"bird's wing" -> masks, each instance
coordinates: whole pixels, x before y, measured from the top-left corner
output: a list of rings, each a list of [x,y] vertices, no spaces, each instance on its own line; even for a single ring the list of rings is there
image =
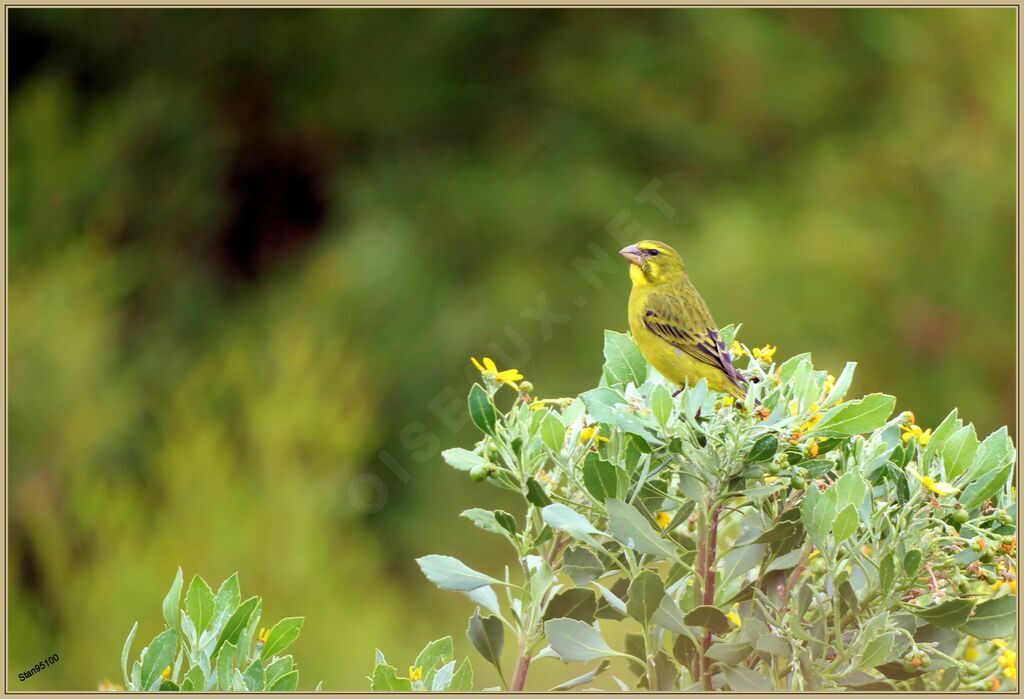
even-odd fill
[[[737,386],[741,386],[743,380],[736,371],[724,343],[721,339],[705,303],[692,287],[688,285],[672,294],[655,293],[648,296],[643,318],[644,326],[655,336],[700,361],[720,370]]]

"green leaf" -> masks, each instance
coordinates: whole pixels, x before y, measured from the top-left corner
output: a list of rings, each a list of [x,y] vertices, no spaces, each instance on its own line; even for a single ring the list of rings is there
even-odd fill
[[[466,449],[460,448],[451,448],[441,452],[442,457],[446,463],[457,470],[466,472],[470,471],[475,467],[485,463],[484,457]]]
[[[221,584],[216,595],[215,602],[214,629],[218,628],[237,608],[241,602],[240,589],[237,572]]]
[[[261,660],[255,659],[242,675],[243,683],[247,691],[253,692],[256,691],[262,691],[264,688],[264,675],[263,666]]]
[[[859,521],[856,507],[851,504],[845,507],[837,516],[833,525],[833,532],[837,543],[841,543],[856,532]]]
[[[468,657],[463,660],[463,661],[458,667],[453,675],[452,679],[448,686],[447,691],[452,692],[467,692],[472,691],[474,680],[473,670]]]
[[[709,629],[714,633],[720,635],[725,634],[729,629],[729,623],[725,613],[713,606],[709,605],[700,605],[685,615],[684,620],[687,625],[698,626]]]
[[[604,352],[605,362],[603,370],[610,383],[615,384],[622,384],[631,382],[637,386],[643,384],[647,376],[647,363],[639,349],[632,339],[627,335],[605,329],[604,340]]]
[[[836,483],[834,487],[836,491],[836,506],[837,510],[841,510],[847,505],[852,505],[858,508],[862,504],[867,493],[867,485],[861,475],[855,471],[849,471],[842,476]]]
[[[528,502],[538,507],[542,508],[553,503],[540,483],[534,477],[530,476],[527,479],[527,493],[526,498]]]
[[[746,460],[752,462],[764,462],[769,460],[776,454],[778,447],[778,439],[772,434],[765,434],[754,442],[747,455]]]
[[[836,513],[834,500],[824,495],[815,486],[807,489],[800,507],[800,516],[805,529],[819,548],[824,547],[825,539]]]
[[[846,402],[827,411],[811,433],[844,436],[854,435],[872,431],[884,425],[895,408],[896,399],[892,396],[875,393],[858,400]]]
[[[370,679],[370,689],[373,691],[412,691],[412,685],[409,679],[403,677],[399,677],[395,668],[389,665],[383,664],[379,664],[374,667],[373,673]],[[282,676],[282,678],[288,674]]]
[[[965,623],[957,629],[979,639],[990,640],[1010,638],[1014,633],[1017,614],[1017,597],[1008,595],[980,603],[974,610],[974,615],[969,617]]]
[[[602,673],[606,670],[610,663],[607,659],[604,659],[593,669],[579,676],[564,682],[550,689],[549,691],[565,691],[588,684],[598,677]]]
[[[579,662],[588,662],[599,658],[622,655],[609,647],[596,628],[584,622],[572,619],[552,619],[544,623],[545,634],[551,647],[559,657],[566,661]]]
[[[253,596],[238,606],[238,608],[234,611],[222,630],[215,648],[210,657],[216,656],[223,645],[230,643],[233,647],[253,612],[260,603],[260,598],[257,596]]]
[[[614,538],[624,545],[639,552],[664,557],[672,557],[675,553],[674,547],[659,536],[647,519],[633,506],[617,499],[607,499],[606,503],[611,531]]]
[[[957,431],[947,440],[941,451],[944,466],[945,480],[951,480],[965,471],[972,463],[979,448],[979,444],[973,424],[968,424]]]
[[[166,630],[153,639],[147,648],[142,662],[140,691],[149,691],[155,689],[164,669],[172,663],[178,642],[175,630],[171,628]]]
[[[1012,475],[1013,467],[1012,462],[996,470],[988,472],[967,486],[959,498],[959,502],[967,509],[971,509],[980,505],[994,496],[1003,488]]]
[[[562,569],[573,581],[577,586],[583,586],[595,580],[604,572],[604,568],[599,559],[590,551],[581,547],[569,547],[564,554],[562,562]]]
[[[856,362],[847,362],[843,370],[840,375],[836,380],[832,389],[821,404],[821,409],[826,409],[844,397],[850,387],[856,366]]]
[[[298,682],[298,670],[292,670],[276,679],[273,684],[268,687],[268,691],[295,692]],[[411,689],[411,684],[407,687],[402,686],[400,680],[395,688],[396,690],[405,689]],[[404,681],[408,684],[408,679]]]
[[[588,623],[593,623],[597,606],[594,591],[584,588],[569,588],[561,591],[553,597],[546,607],[543,617],[545,621],[558,618],[569,618],[579,620]]]
[[[755,539],[751,543],[757,544],[762,543],[774,543],[778,541],[783,541],[795,536],[803,527],[802,521],[797,520],[782,520],[774,525],[771,529],[763,532]]]
[[[593,536],[601,533],[581,514],[561,503],[547,505],[541,511],[542,519],[553,529],[566,532],[575,539],[586,541],[594,541]]]
[[[174,580],[170,589],[166,595],[162,603],[163,615],[168,627],[178,631],[179,625],[178,610],[180,606],[181,591],[183,582],[182,568],[178,567]]]
[[[265,682],[268,687],[272,685],[278,678],[291,671],[294,665],[294,661],[292,655],[287,655],[278,658],[265,667]],[[387,664],[382,659],[376,664]]]
[[[666,594],[662,598],[660,604],[651,617],[651,619],[655,624],[674,633],[681,634],[685,634],[689,631],[686,626],[683,613],[676,601],[670,595]]]
[[[191,691],[201,692],[205,691],[207,679],[201,666],[194,665],[185,673],[182,684],[182,691],[189,691],[186,686],[191,687]]]
[[[912,610],[913,614],[927,622],[940,628],[950,629],[958,627],[967,620],[974,606],[974,602],[963,599],[953,599],[936,606],[928,608]]]
[[[895,563],[891,552],[885,555],[882,559],[879,566],[879,585],[881,590],[884,594],[890,591],[895,580]]]
[[[734,666],[745,661],[749,658],[752,648],[748,643],[742,642],[716,642],[710,647],[707,654],[711,659],[729,666]]]
[[[195,627],[197,634],[201,634],[209,622],[213,620],[215,609],[215,598],[212,590],[202,577],[197,574],[193,577],[186,594],[186,607],[187,613]]]
[[[138,627],[138,622],[135,622],[130,631],[123,646],[121,658],[121,666],[125,687],[130,689],[131,685],[128,672],[128,661],[130,654],[131,646]]]
[[[230,690],[234,667],[234,660],[237,648],[232,642],[226,642],[223,647],[223,652],[216,656],[216,685],[219,690]]]
[[[518,531],[517,523],[513,515],[503,510],[497,510],[493,513],[497,523],[512,537],[516,535]]]
[[[796,566],[801,560],[803,553],[802,549],[796,548],[781,556],[773,560],[765,570],[765,572],[780,571],[785,571],[790,570]]]
[[[477,527],[485,531],[507,537],[507,530],[499,523],[495,512],[490,511],[480,508],[472,508],[462,512],[460,516],[464,517],[469,520]]]
[[[453,678],[456,661],[452,660],[443,665],[430,679],[429,687],[431,692],[441,692],[446,691]],[[424,678],[424,685],[427,684],[426,678]]]
[[[172,681],[168,680],[163,680],[159,686],[158,691],[163,692],[174,692],[181,691],[177,684]]]
[[[962,427],[962,421],[957,418],[957,409],[954,408],[935,429],[932,434],[928,444],[925,448],[923,463],[927,465],[931,464],[933,458],[939,453],[939,449],[944,446],[949,437]]]
[[[542,442],[550,449],[555,452],[560,452],[564,444],[565,434],[565,428],[560,419],[549,410],[545,410],[545,414],[541,420],[540,429],[540,434]]]
[[[1014,460],[1014,447],[1008,436],[1006,427],[1003,427],[992,433],[982,442],[975,455],[973,462],[964,477],[964,483],[969,482],[991,471],[1000,469]]]
[[[859,667],[866,669],[872,669],[888,661],[892,652],[892,648],[895,637],[895,633],[891,631],[870,638],[861,654],[859,662]]]
[[[654,387],[650,394],[649,403],[652,413],[660,426],[664,429],[667,425],[671,417],[672,411],[674,406],[670,391],[663,384],[659,384]]]
[[[428,555],[415,559],[425,577],[441,589],[466,592],[491,584],[505,584],[499,580],[470,568],[456,558],[442,555]]]
[[[486,660],[494,665],[500,674],[502,673],[500,659],[504,641],[504,631],[502,621],[496,616],[481,617],[478,608],[471,617],[467,631],[467,635],[472,645]]]
[[[304,617],[289,617],[280,620],[271,629],[262,650],[262,657],[269,658],[279,654],[297,639],[304,621]]]
[[[474,384],[469,394],[468,405],[470,416],[474,424],[483,432],[494,437],[497,418],[496,410],[490,401],[485,390],[478,384]]]
[[[583,467],[583,481],[586,489],[598,502],[603,502],[609,498],[614,498],[620,495],[620,482],[624,485],[625,480],[624,475],[619,469],[607,461],[600,459],[596,452],[590,452],[586,457]]]
[[[732,690],[742,692],[770,692],[772,689],[769,679],[763,674],[740,665],[734,667],[727,665],[723,665],[722,668],[725,678]]]
[[[429,642],[420,652],[413,663],[413,667],[419,667],[423,669],[425,682],[428,675],[440,665],[444,665],[453,659],[454,651],[453,638],[450,636],[446,636],[439,639]]]
[[[921,550],[917,549],[911,549],[904,555],[902,563],[905,573],[908,577],[912,577],[916,574],[922,560],[923,554]]]
[[[665,594],[664,586],[659,576],[651,570],[641,572],[631,581],[628,589],[627,606],[627,613],[646,627],[657,609],[658,609]]]

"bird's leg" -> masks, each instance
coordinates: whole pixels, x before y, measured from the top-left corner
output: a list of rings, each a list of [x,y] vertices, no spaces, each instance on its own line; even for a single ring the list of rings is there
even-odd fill
[[[673,398],[677,397],[681,394],[684,389],[683,387],[682,387],[677,390],[671,394]]]

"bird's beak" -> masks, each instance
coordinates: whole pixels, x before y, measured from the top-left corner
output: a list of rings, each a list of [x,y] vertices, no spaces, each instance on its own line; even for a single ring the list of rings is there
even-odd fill
[[[632,264],[639,266],[642,264],[642,250],[636,245],[630,245],[620,250],[619,254]]]

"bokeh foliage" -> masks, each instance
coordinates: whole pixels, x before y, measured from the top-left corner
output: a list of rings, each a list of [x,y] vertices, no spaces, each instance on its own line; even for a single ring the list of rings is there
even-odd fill
[[[927,428],[955,406],[984,434],[1014,420],[1014,11],[981,8],[912,10],[374,11],[11,10],[9,157],[10,639],[13,688],[82,689],[118,675],[116,654],[134,618],[154,619],[152,606],[178,565],[217,580],[235,571],[265,598],[269,617],[306,616],[296,654],[327,689],[361,689],[375,644],[406,658],[462,618],[463,608],[426,584],[410,561],[443,541],[445,550],[480,562],[499,558],[479,537],[451,536],[458,512],[482,500],[467,480],[439,466],[440,449],[470,443],[472,431],[462,418],[470,354],[489,354],[557,394],[574,395],[600,375],[602,329],[624,329],[627,274],[613,258],[623,236],[662,238],[680,250],[720,325],[741,321],[750,344],[777,343],[783,356],[811,350],[820,368],[858,361],[856,393],[889,392]],[[16,673],[56,650],[62,661],[21,685]],[[656,179],[672,214],[637,196]],[[469,652],[467,639],[454,634],[458,658]]]

